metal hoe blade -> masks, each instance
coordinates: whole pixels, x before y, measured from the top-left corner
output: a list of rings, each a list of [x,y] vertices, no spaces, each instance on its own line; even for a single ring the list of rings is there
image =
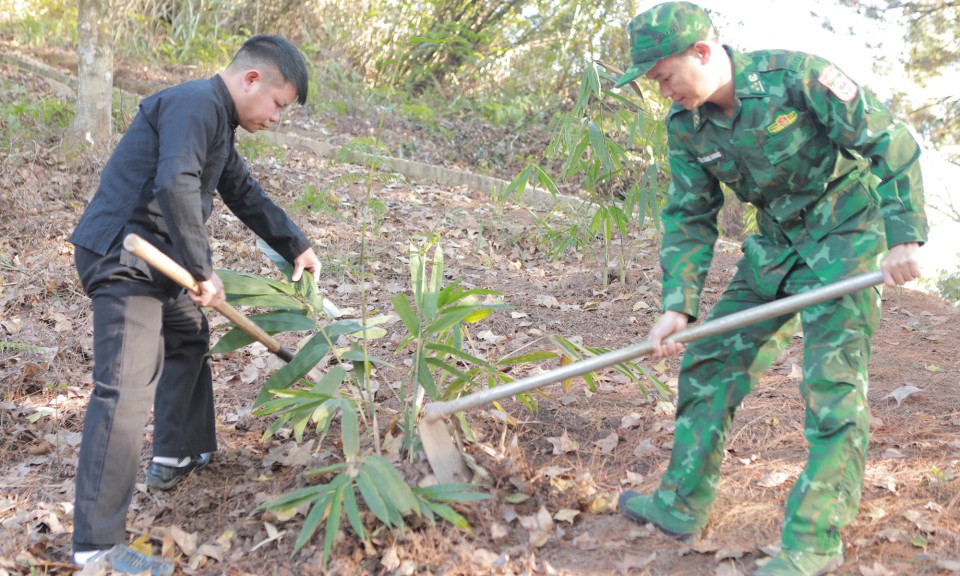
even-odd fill
[[[541,387],[650,354],[653,350],[651,342],[642,342],[596,356],[550,371],[542,373],[446,402],[434,402],[425,406],[419,432],[425,452],[436,477],[441,483],[469,481],[468,471],[461,455],[447,429],[444,419],[453,414]],[[671,338],[676,342],[685,343],[723,333],[782,315],[794,313],[804,308],[868,288],[882,283],[883,277],[880,271],[866,273],[813,290],[778,300],[713,320],[677,333]]]

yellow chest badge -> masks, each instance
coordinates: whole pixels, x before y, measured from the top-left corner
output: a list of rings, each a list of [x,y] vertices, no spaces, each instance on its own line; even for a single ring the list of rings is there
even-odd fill
[[[775,121],[766,127],[766,131],[770,134],[776,134],[782,131],[797,121],[798,117],[798,112],[795,110],[788,113],[779,114],[775,120]]]

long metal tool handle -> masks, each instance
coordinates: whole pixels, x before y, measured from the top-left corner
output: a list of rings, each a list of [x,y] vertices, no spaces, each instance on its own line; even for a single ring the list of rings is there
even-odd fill
[[[145,261],[181,286],[194,293],[200,293],[199,284],[188,271],[154,246],[136,234],[129,234],[125,237],[123,245],[126,250]],[[285,361],[290,362],[294,354],[283,346],[270,335],[228,303],[224,302],[213,308],[222,314],[247,334],[267,347],[270,351]]]
[[[446,402],[433,402],[424,407],[426,421],[436,421],[458,412],[470,409],[557,382],[581,375],[649,354],[654,350],[649,340],[612,351],[552,370]],[[671,336],[672,340],[684,343],[716,335],[782,315],[796,312],[809,306],[837,298],[879,284],[883,281],[882,272],[876,271],[863,274],[819,288],[791,296],[712,320],[703,324],[686,329]]]

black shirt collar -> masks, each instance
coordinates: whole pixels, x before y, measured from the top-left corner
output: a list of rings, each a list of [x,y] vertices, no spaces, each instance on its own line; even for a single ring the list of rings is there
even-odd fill
[[[228,115],[231,130],[235,131],[239,125],[239,121],[237,115],[235,105],[227,87],[219,73],[210,79],[216,93],[220,98],[223,103]]]

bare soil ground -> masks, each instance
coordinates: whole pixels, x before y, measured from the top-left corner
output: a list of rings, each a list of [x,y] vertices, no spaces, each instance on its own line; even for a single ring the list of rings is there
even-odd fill
[[[465,449],[489,475],[484,485],[492,499],[459,508],[475,529],[468,534],[442,524],[391,532],[370,523],[372,546],[364,546],[349,529],[341,530],[329,574],[748,574],[777,542],[785,497],[806,459],[802,404],[797,385],[802,349],[797,338],[741,408],[730,436],[716,510],[703,538],[692,545],[679,544],[649,527],[626,521],[614,508],[622,489],[652,490],[666,465],[672,440],[673,404],[608,371],[594,391],[578,380],[567,392],[558,385],[545,388],[534,413],[514,401],[503,404],[514,421],[507,424],[492,408],[473,411],[468,417],[479,435]],[[76,280],[68,236],[96,185],[101,160],[81,169],[61,161],[54,141],[42,142],[0,160],[0,343],[0,574],[68,574],[74,475],[84,408],[91,389],[91,321],[88,302]],[[548,259],[530,211],[516,205],[495,206],[481,194],[422,181],[376,182],[371,194],[389,208],[378,230],[368,236],[367,301],[372,310],[389,312],[392,295],[409,289],[406,251],[410,241],[436,230],[444,247],[446,280],[501,291],[512,309],[496,312],[473,331],[477,352],[490,359],[551,347],[546,337],[558,333],[596,347],[618,347],[643,338],[659,313],[658,239],[644,230],[633,230],[627,279],[602,288],[601,275],[608,273],[597,254],[567,254],[557,261]],[[931,296],[907,290],[886,290],[882,325],[874,340],[871,379],[872,440],[860,515],[844,535],[847,559],[837,574],[960,574],[960,314]],[[151,492],[139,484],[128,518],[130,540],[143,535],[177,561],[178,574],[319,574],[322,544],[316,540],[290,555],[304,515],[284,519],[255,509],[260,503],[311,481],[302,472],[333,461],[339,452],[336,434],[302,452],[284,435],[261,439],[271,420],[250,416],[251,402],[279,363],[259,345],[214,358],[220,449],[210,467],[169,492]],[[326,264],[321,287],[338,306],[359,310],[360,217],[365,191],[361,185],[336,185],[338,219],[324,212],[293,212]],[[291,206],[308,183],[322,186],[364,168],[318,159],[305,150],[287,150],[282,158],[252,160],[253,172],[281,205]],[[209,227],[219,267],[263,275],[273,268],[256,250],[253,236],[223,208],[212,217]],[[409,350],[397,350],[401,326],[394,324],[372,352],[390,363],[375,374],[386,411],[395,404],[389,388],[406,382]],[[735,246],[723,244],[718,251],[703,303],[708,310],[731,275],[739,255]],[[0,72],[40,97],[50,86],[12,68]],[[667,382],[676,377],[677,361],[657,362],[645,357],[639,361]],[[429,469],[424,461],[403,466],[407,477],[416,483]],[[144,469],[150,452],[149,429],[144,442]],[[219,335],[227,324],[210,313]],[[208,554],[190,552],[205,543]]]

